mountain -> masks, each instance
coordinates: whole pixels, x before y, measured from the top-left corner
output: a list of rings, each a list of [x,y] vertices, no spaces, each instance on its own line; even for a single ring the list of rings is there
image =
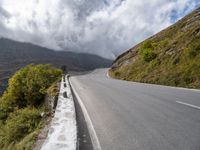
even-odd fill
[[[114,78],[132,81],[151,83],[167,85],[173,86],[177,86],[193,88],[200,88],[200,7],[173,25],[140,43],[118,57],[114,62],[109,72],[110,76],[114,77]]]
[[[96,55],[81,53],[77,53],[62,51],[56,51],[46,48],[28,43],[18,42],[9,39],[1,38],[0,39],[0,95],[2,91],[2,88],[6,86],[8,77],[12,74],[18,69],[28,64],[32,63],[36,64],[43,63],[47,63],[52,64],[57,67],[59,67],[63,65],[67,66],[69,70],[83,71],[88,70],[92,70],[96,68],[108,67],[111,65],[112,61],[101,57]]]

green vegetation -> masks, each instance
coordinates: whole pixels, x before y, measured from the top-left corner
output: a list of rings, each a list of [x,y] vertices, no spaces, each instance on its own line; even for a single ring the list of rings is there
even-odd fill
[[[200,37],[198,37],[198,38],[193,40],[192,42],[188,47],[188,56],[192,59],[196,57],[200,52]]]
[[[148,40],[144,42],[141,47],[139,53],[143,60],[147,62],[149,62],[153,60],[157,57],[157,55],[154,51],[154,47],[151,41],[149,40]]]
[[[110,75],[115,78],[127,80],[134,81],[167,85],[194,88],[200,88],[200,18],[199,11],[200,13],[200,8],[199,8],[175,24],[152,37],[137,45],[128,51],[117,58],[109,72]]]
[[[47,90],[48,95],[53,96],[53,97],[57,95],[58,90],[57,89],[57,81],[53,83]]]
[[[15,73],[9,80],[7,89],[4,93],[0,99],[0,149],[18,149],[16,150],[27,149],[25,150],[31,149],[34,142],[36,138],[38,132],[42,125],[43,119],[39,113],[44,112],[45,108],[44,103],[44,97],[47,92],[49,87],[59,79],[61,75],[61,70],[56,69],[49,65],[28,65]]]

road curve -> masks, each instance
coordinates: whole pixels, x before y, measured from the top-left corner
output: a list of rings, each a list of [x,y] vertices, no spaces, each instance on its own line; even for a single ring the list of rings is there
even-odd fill
[[[102,150],[200,150],[200,108],[200,91],[185,89],[173,88],[164,86],[147,84],[124,81],[111,79],[106,76],[107,69],[100,69],[84,75],[72,76],[70,79],[71,83],[77,92],[86,108],[95,130]]]

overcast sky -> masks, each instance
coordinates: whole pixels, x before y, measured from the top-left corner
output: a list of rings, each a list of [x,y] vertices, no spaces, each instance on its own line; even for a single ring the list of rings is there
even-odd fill
[[[139,42],[161,30],[173,23],[191,11],[200,6],[200,0],[0,0],[0,36],[14,39],[14,40],[30,42],[50,48],[60,50],[68,50],[76,52],[84,52],[97,54],[109,58],[113,58]]]

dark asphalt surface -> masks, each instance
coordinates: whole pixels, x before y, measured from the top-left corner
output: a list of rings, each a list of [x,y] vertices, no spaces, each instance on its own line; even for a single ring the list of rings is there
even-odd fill
[[[106,69],[100,69],[88,74],[70,77],[70,81],[75,88],[83,102],[87,110],[99,140],[102,150],[200,150],[200,108],[200,91],[196,91],[185,89],[174,88],[163,86],[139,83],[109,79],[106,75]],[[197,108],[192,107],[178,103],[177,101],[183,102],[197,106]]]
[[[93,150],[93,147],[91,139],[89,133],[86,121],[85,120],[81,107],[78,102],[73,92],[72,90],[72,92],[73,98],[75,103],[76,115],[77,125],[78,135],[76,136],[78,136],[77,140],[78,138],[77,146],[77,150]]]

